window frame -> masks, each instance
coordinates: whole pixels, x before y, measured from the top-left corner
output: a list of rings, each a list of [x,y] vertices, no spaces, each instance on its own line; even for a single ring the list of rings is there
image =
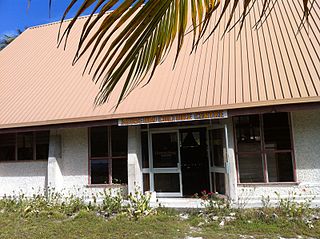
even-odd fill
[[[290,135],[291,149],[280,149],[282,150],[274,149],[265,149],[264,124],[263,117],[264,113],[256,114],[251,115],[258,115],[260,123],[259,129],[261,140],[260,151],[245,152],[239,152],[238,149],[237,133],[235,121],[235,117],[247,116],[249,115],[240,115],[232,117],[233,129],[233,133],[235,152],[237,183],[239,185],[268,185],[291,184],[297,184],[296,166],[294,141],[293,139],[292,114],[289,112],[277,112],[280,113],[286,113],[288,117],[288,121],[289,131]],[[292,158],[293,176],[293,181],[287,182],[270,182],[269,179],[268,168],[267,157],[267,153],[271,153],[269,152],[276,153],[291,153]],[[263,174],[264,182],[258,182],[242,183],[240,180],[239,159],[239,155],[249,155],[252,154],[260,154],[262,158]]]
[[[127,149],[127,154],[124,156],[112,156],[112,136],[111,138],[112,132],[112,126],[114,125],[101,125],[103,126],[98,126],[88,127],[88,185],[91,187],[97,187],[101,186],[108,187],[116,185],[120,185],[119,184],[115,184],[111,181],[113,181],[112,172],[112,161],[115,160],[127,160],[128,158],[128,151]],[[107,129],[107,140],[108,154],[107,156],[95,157],[91,157],[91,129],[95,127],[106,127]],[[104,160],[108,162],[108,183],[104,184],[93,184],[91,178],[91,161],[95,161],[93,160]]]
[[[0,161],[0,163],[10,163],[29,162],[35,162],[35,161],[39,162],[44,161],[48,161],[49,153],[50,135],[50,131],[46,130],[41,130],[43,131],[32,131],[9,133],[3,133],[6,134],[10,134],[14,135],[15,140],[14,147],[14,160]],[[18,157],[18,136],[19,134],[23,134],[25,133],[32,133],[32,145],[33,155],[31,160],[19,160]],[[38,132],[47,132],[49,133],[48,150],[48,157],[45,159],[37,159],[37,153],[36,155],[37,149],[36,136]]]

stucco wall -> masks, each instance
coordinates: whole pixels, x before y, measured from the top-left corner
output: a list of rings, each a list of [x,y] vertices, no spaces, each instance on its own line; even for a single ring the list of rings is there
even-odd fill
[[[103,187],[88,187],[88,128],[77,128],[75,129],[64,129],[59,132],[61,136],[62,142],[62,160],[59,160],[59,164],[62,176],[62,192],[75,194],[79,196],[84,196],[91,199],[92,194],[99,196],[101,192],[106,189]],[[120,188],[118,187],[111,188],[112,193],[115,193]]]
[[[49,178],[52,174],[48,174],[48,161],[18,162],[0,163],[0,196],[17,194],[17,192],[22,192],[27,195],[32,195],[33,193],[42,192],[47,186],[52,187],[66,195],[71,193],[78,196],[84,196],[89,199],[93,195],[98,195],[106,189],[105,187],[88,187],[88,132],[87,128],[75,128],[71,129],[54,130],[50,135],[61,135],[61,158],[57,158],[55,164],[49,165],[50,170],[54,171],[55,177]],[[126,193],[126,187],[116,187],[111,188],[112,193],[118,192],[120,188]],[[50,143],[53,142],[52,137]],[[58,177],[55,175],[63,175]]]
[[[0,197],[3,197],[5,195],[12,195],[13,193],[17,194],[21,193],[25,194],[29,196],[40,191],[42,192],[46,184],[47,166],[47,161],[32,161],[30,162],[16,162],[0,163]]]
[[[295,158],[297,170],[296,169],[297,177],[297,185],[291,185],[293,184],[285,185],[286,184],[274,185],[238,186],[237,192],[240,203],[249,205],[250,206],[254,206],[261,205],[261,199],[262,195],[266,197],[269,196],[273,203],[277,201],[276,191],[283,197],[288,197],[289,194],[296,193],[297,200],[302,200],[315,197],[313,201],[313,206],[320,206],[320,110],[315,110],[313,111],[298,111],[292,113],[292,120],[293,138],[295,150]]]

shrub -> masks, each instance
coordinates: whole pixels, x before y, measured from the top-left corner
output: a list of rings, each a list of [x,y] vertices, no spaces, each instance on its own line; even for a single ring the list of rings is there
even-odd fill
[[[156,213],[156,210],[150,206],[150,203],[151,195],[147,193],[148,194],[144,194],[137,188],[136,188],[134,194],[130,193],[128,196],[128,209],[127,207],[128,216],[132,217],[135,219],[146,216]]]

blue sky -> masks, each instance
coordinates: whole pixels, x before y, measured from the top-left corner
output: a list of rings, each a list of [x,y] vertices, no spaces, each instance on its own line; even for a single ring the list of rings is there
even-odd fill
[[[31,4],[28,10],[28,0],[0,0],[0,36],[4,34],[14,34],[18,28],[22,30],[26,27],[37,25],[60,20],[64,11],[69,4],[70,0],[52,0],[51,18],[49,18],[48,0],[31,0]],[[76,11],[76,6],[71,12],[68,17],[70,18]],[[84,14],[90,13],[89,11]]]

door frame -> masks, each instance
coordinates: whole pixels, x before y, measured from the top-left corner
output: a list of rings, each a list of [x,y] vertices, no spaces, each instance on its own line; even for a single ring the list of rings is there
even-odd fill
[[[210,189],[212,193],[214,191],[214,187],[212,177],[212,173],[223,173],[225,177],[225,194],[226,196],[230,196],[229,177],[230,171],[230,167],[228,157],[228,131],[227,124],[217,125],[219,124],[215,125],[210,125],[210,127],[207,127],[207,140],[208,150],[209,170]],[[216,129],[224,129],[225,140],[224,165],[223,167],[218,167],[214,165],[214,159],[211,160],[211,154],[210,136],[209,132],[210,130],[214,130]],[[213,165],[211,165],[211,161],[212,161]]]
[[[149,163],[150,185],[150,191],[155,191],[154,186],[154,175],[156,174],[167,173],[171,174],[169,173],[179,174],[179,183],[180,191],[178,192],[156,192],[156,195],[160,197],[181,197],[183,196],[182,185],[182,180],[181,163],[180,146],[180,142],[179,129],[172,129],[154,130],[150,129],[148,133],[148,143]],[[163,168],[154,168],[153,166],[153,162],[152,135],[156,134],[160,134],[162,133],[176,133],[177,137],[178,162],[177,167]]]

